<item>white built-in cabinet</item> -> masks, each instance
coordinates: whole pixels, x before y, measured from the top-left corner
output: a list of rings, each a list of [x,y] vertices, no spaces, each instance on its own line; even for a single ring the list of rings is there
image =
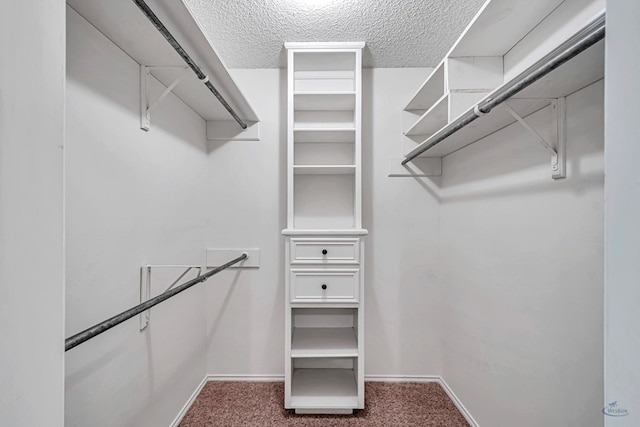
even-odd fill
[[[364,336],[363,287],[364,237],[368,232],[361,227],[361,200],[361,56],[364,43],[285,43],[288,54],[287,175],[288,184],[286,241],[285,386],[285,407],[300,413],[351,413],[355,409],[364,408]]]

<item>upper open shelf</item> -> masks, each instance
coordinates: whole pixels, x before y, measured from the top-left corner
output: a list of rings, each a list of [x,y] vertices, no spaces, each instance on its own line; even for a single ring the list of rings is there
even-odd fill
[[[535,112],[550,105],[553,99],[569,95],[604,77],[604,41],[601,41],[569,62],[563,65],[525,89],[506,103],[521,117],[526,117]],[[431,148],[425,153],[425,157],[443,157],[515,122],[515,118],[509,113],[505,106],[501,105],[493,109],[490,113],[479,118]],[[447,124],[430,135],[406,155],[411,154],[430,144],[449,128]],[[489,99],[493,97],[494,93],[500,93],[501,86],[484,98]],[[475,102],[466,112],[473,112]]]
[[[329,92],[294,92],[294,110],[299,111],[303,110],[308,111],[339,110],[354,110],[355,106],[355,92],[353,91],[344,92],[338,91],[333,91]]]
[[[235,122],[229,113],[191,70],[185,74],[186,64],[154,26],[131,0],[68,0],[67,3],[133,59],[141,65],[151,67],[150,73],[167,88],[177,79],[184,74],[186,75],[172,91],[207,122]],[[176,0],[145,0],[149,7],[158,17],[184,49],[208,76],[210,81],[236,112],[250,127],[259,120],[257,115],[229,73],[224,63],[204,33],[185,2]],[[216,127],[208,123],[207,130],[209,136],[215,136]],[[237,124],[237,132],[243,131]],[[229,129],[225,127],[224,132],[229,133]],[[234,136],[232,131],[230,137]]]
[[[481,57],[503,56],[518,42],[565,0],[509,0],[507,1],[487,1],[466,28],[446,56],[451,57],[466,57],[470,56]]]
[[[559,100],[603,78],[604,74],[604,43],[602,39],[604,20],[604,0],[488,0],[442,61],[431,73],[407,104],[403,113],[403,142],[407,160],[418,155],[425,157],[443,157],[496,131],[517,121],[529,131],[533,131],[523,118],[550,105],[555,113],[553,120],[563,120],[564,102]],[[552,164],[564,156],[564,148],[541,141],[553,155]],[[554,173],[554,178],[563,177],[562,173]],[[554,138],[561,138],[560,131]]]

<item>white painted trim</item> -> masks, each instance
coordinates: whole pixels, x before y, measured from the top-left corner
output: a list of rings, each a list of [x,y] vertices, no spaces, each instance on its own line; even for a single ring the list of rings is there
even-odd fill
[[[319,235],[324,237],[333,236],[363,236],[368,234],[368,229],[301,229],[296,229],[288,228],[281,231],[284,236],[294,236],[298,235],[313,236]]]
[[[185,404],[181,409],[174,420],[170,425],[170,427],[178,427],[182,420],[201,392],[203,388],[207,382],[207,378],[206,376],[196,388]]]
[[[284,382],[284,375],[280,374],[264,374],[260,375],[244,374],[210,374],[206,376],[206,381],[235,381],[258,382]]]
[[[469,423],[471,427],[479,427],[479,424],[475,420],[470,413],[462,403],[461,401],[455,394],[446,382],[441,376],[439,382],[442,387],[449,397],[468,423]]]
[[[361,49],[365,47],[365,42],[285,42],[283,46],[287,49]]]
[[[441,382],[441,377],[433,375],[369,375],[365,375],[365,381],[370,382],[392,382],[396,383],[409,382],[421,382],[425,383],[430,382]]]

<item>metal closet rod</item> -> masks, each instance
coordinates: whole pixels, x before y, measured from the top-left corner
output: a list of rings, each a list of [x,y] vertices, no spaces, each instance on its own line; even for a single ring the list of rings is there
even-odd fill
[[[65,340],[65,351],[69,350],[133,317],[153,307],[185,290],[197,284],[205,281],[210,277],[226,269],[239,262],[248,258],[247,254],[243,253],[240,257],[236,258],[221,266],[217,267],[198,277],[176,287],[108,319],[70,337]]]
[[[506,87],[491,98],[476,105],[473,111],[470,111],[454,121],[446,131],[429,144],[412,154],[405,157],[401,164],[405,165],[426,151],[435,146],[444,140],[480,117],[488,113],[497,106],[532,84],[544,76],[595,44],[605,37],[605,24],[603,20],[596,28],[557,55],[528,73],[522,78]]]
[[[143,0],[133,0],[134,2],[164,37],[174,49],[183,59],[199,78],[220,102],[231,115],[234,119],[243,129],[247,129],[247,124],[242,120],[229,104],[208,79],[208,76],[204,74],[200,68],[192,59],[149,7]]]

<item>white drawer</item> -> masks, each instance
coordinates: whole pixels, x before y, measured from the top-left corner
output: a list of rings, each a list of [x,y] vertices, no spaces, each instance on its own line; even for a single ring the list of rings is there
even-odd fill
[[[358,238],[336,238],[332,239],[320,238],[291,238],[290,253],[290,264],[359,264],[360,260],[360,246]]]
[[[358,302],[359,298],[359,269],[325,269],[321,270],[305,269],[292,269],[290,273],[290,296],[291,302]]]

